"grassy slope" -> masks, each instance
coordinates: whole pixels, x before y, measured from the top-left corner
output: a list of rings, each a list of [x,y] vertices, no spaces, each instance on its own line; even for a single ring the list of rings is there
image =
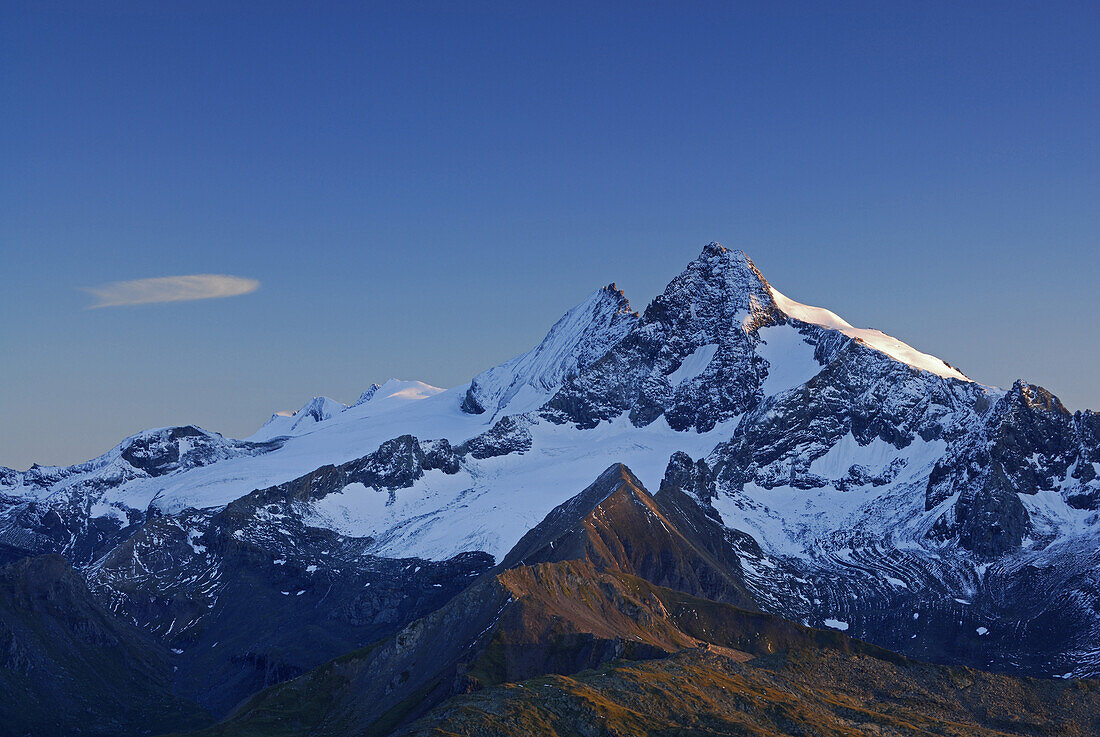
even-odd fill
[[[697,648],[643,663],[615,663],[571,676],[553,675],[492,687],[477,693],[455,697],[398,734],[408,737],[441,737],[454,735],[550,737],[604,734],[625,736],[807,735],[835,737],[861,735],[941,735],[955,737],[991,737],[995,735],[1055,735],[1083,737],[1100,733],[1100,683],[1083,681],[1063,682],[1008,678],[982,672],[819,649],[800,649],[744,662]]]

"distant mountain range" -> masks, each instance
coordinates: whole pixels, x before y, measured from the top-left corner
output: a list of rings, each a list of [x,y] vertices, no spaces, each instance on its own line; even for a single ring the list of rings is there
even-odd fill
[[[744,253],[712,243],[638,315],[615,284],[597,290],[561,318],[534,349],[449,390],[395,380],[372,386],[350,407],[320,396],[293,413],[277,413],[250,438],[235,441],[190,425],[144,431],[83,465],[0,470],[0,684],[0,734],[154,734],[207,728],[206,734],[1092,734],[1100,733],[1100,608],[1100,416],[1090,411],[1071,413],[1047,390],[1019,380],[1008,390],[979,384],[951,365],[878,331],[855,328],[828,310],[799,304],[774,289]]]

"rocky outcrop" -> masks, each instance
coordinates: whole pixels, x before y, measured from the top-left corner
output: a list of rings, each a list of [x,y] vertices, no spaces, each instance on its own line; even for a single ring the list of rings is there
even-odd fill
[[[465,442],[455,450],[461,456],[469,455],[478,460],[516,453],[521,455],[532,447],[533,439],[529,428],[534,424],[534,419],[525,415],[509,415],[496,422],[491,429]]]
[[[935,532],[939,535],[957,534],[961,545],[989,559],[1019,548],[1029,529],[1029,517],[1020,497],[1045,491],[1063,494],[1072,505],[1088,509],[1099,488],[1093,464],[1098,452],[1093,413],[1070,414],[1056,397],[1043,388],[1018,381],[994,405],[983,422],[974,424],[968,433],[959,436],[931,472],[926,491],[926,509],[930,509],[955,496],[952,514]]]
[[[656,584],[713,600],[726,602],[750,609],[758,608],[744,586],[740,564],[726,537],[728,531],[704,513],[680,488],[665,482],[656,497],[651,496],[638,479],[621,463],[607,469],[591,486],[550,512],[542,522],[530,530],[503,559],[499,567],[504,570],[518,566],[581,559],[593,564],[596,568],[639,576]]]
[[[703,459],[694,462],[689,455],[681,451],[676,451],[670,458],[662,483],[662,488],[669,486],[691,495],[698,504],[705,509],[710,508],[710,503],[716,494],[714,473]]]

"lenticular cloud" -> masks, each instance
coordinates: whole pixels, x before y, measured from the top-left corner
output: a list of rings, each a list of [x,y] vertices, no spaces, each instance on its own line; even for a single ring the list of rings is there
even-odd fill
[[[206,274],[197,274],[113,282],[85,289],[97,300],[89,308],[96,308],[197,300],[237,296],[250,293],[258,289],[260,285],[258,280],[228,275]]]

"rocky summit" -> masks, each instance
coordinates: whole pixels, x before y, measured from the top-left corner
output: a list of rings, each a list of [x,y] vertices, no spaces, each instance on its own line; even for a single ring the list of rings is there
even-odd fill
[[[999,389],[878,330],[855,327],[826,309],[800,304],[772,287],[746,254],[711,242],[639,315],[615,283],[596,290],[559,320],[533,349],[448,390],[396,379],[372,385],[350,406],[319,396],[296,412],[277,413],[249,439],[235,440],[190,425],[145,431],[85,464],[0,471],[0,669],[0,735],[121,735],[198,731],[207,735],[514,734],[1098,734],[1100,727],[1100,523],[1100,418],[1089,410],[1070,412],[1050,391],[1021,380]]]

